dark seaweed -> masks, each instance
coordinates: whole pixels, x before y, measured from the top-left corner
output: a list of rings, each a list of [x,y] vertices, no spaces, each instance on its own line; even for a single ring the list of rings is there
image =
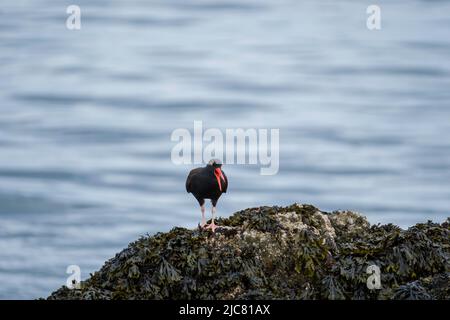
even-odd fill
[[[168,232],[140,238],[110,260],[97,272],[81,284],[81,289],[73,290],[63,287],[52,294],[48,299],[450,299],[450,220],[440,224],[430,222],[418,224],[405,231],[394,225],[370,225],[362,215],[346,211],[325,213],[310,205],[295,204],[288,207],[264,207],[247,209],[236,213],[228,218],[217,219],[222,227],[213,234],[209,231],[175,228]],[[377,265],[381,271],[381,289],[368,289],[366,268],[371,265]]]

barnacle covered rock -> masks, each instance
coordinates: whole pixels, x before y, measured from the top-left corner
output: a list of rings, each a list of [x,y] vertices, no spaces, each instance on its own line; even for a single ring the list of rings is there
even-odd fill
[[[218,224],[222,226],[214,233],[198,229],[175,228],[168,232],[140,238],[110,260],[97,272],[81,284],[81,289],[73,290],[63,287],[52,294],[48,299],[450,299],[450,220],[440,224],[429,222],[416,225],[405,231],[394,225],[370,225],[364,216],[349,211],[323,212],[310,205],[295,204],[287,207],[260,207],[240,211],[228,218],[219,219]],[[379,271],[380,286],[375,288],[368,286],[369,278],[375,275],[367,273],[369,266],[376,266]]]

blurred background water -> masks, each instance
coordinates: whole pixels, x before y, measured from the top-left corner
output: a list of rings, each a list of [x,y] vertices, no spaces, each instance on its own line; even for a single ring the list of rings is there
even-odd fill
[[[259,166],[224,166],[230,181],[229,192],[219,201],[218,214],[224,216],[247,207],[298,202],[311,203],[324,210],[349,209],[364,212],[372,223],[396,223],[403,227],[430,219],[441,223],[450,213],[450,1],[376,1],[382,10],[382,30],[370,32],[366,27],[366,8],[372,1],[222,0],[138,0],[124,1],[86,0],[38,1],[2,0],[0,11],[0,298],[35,298],[45,296],[66,282],[66,266],[73,264],[80,265],[83,280],[131,241],[144,234],[170,230],[173,226],[195,227],[201,218],[195,199],[184,191],[184,181],[191,166],[175,166],[171,161],[171,132],[177,128],[193,129],[193,120],[202,120],[205,127],[224,128],[280,128],[280,172],[273,176],[259,176]],[[81,31],[66,30],[66,9],[71,3],[81,6]]]

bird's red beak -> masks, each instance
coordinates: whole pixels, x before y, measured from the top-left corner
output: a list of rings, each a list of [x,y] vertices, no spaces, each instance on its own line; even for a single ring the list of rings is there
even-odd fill
[[[219,188],[222,193],[222,188],[221,181],[222,179],[225,183],[225,179],[220,168],[216,168],[214,171],[214,174],[217,180],[219,187]]]

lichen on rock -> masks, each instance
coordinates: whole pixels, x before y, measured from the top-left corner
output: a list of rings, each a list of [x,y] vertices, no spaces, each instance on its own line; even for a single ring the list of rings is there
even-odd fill
[[[47,299],[450,299],[450,220],[440,224],[430,222],[418,224],[405,231],[394,225],[370,225],[362,215],[348,211],[323,212],[311,205],[294,204],[287,207],[261,207],[242,210],[227,218],[220,218],[217,222],[221,227],[214,233],[199,229],[173,228],[170,232],[141,237],[104,264],[102,268],[81,284],[81,289],[73,290],[63,287],[53,293]],[[368,289],[367,267],[372,265],[378,266],[380,270],[381,289]]]

